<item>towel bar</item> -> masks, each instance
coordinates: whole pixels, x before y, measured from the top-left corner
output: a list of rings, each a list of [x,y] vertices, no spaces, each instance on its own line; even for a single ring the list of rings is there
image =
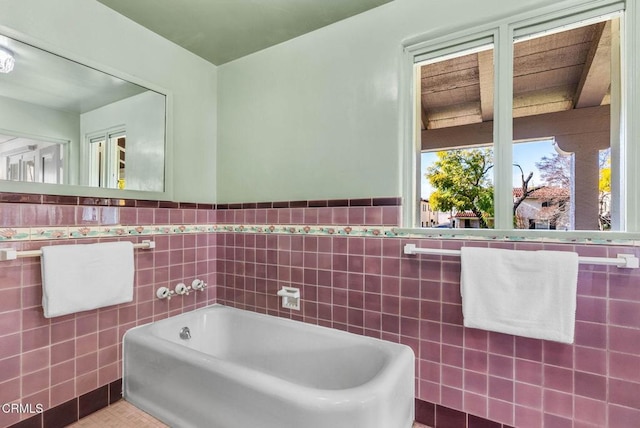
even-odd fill
[[[621,268],[640,268],[640,260],[632,254],[618,254],[616,258],[588,257],[579,257],[579,263],[584,264],[611,265]],[[460,250],[437,249],[423,248],[419,248],[414,244],[406,244],[404,247],[404,254],[428,254],[435,255],[460,256]]]
[[[0,250],[0,261],[13,260],[18,258],[31,257],[38,257],[42,255],[42,251],[40,250],[17,251],[11,248],[4,248]],[[151,249],[155,248],[155,242],[148,240],[143,240],[142,243],[137,244],[133,244],[133,249]]]

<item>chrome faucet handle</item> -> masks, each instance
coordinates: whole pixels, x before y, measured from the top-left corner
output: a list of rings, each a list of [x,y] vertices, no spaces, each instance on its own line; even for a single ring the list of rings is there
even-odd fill
[[[160,287],[156,292],[156,296],[160,299],[165,299],[170,300],[173,292],[166,287]]]
[[[184,283],[180,283],[176,285],[175,289],[175,293],[179,295],[188,295],[190,290],[189,289]]]
[[[203,280],[199,279],[195,279],[192,281],[191,288],[194,290],[199,291],[203,290],[206,286],[207,285]]]

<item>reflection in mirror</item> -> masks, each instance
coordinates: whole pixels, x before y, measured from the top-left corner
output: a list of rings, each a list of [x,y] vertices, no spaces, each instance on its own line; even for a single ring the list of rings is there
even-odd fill
[[[65,142],[46,141],[33,138],[8,135],[0,133],[0,179],[7,180],[40,183],[63,184],[65,171],[64,162],[64,154],[67,148]]]
[[[89,138],[89,179],[90,185],[100,187],[126,189],[125,173],[126,135],[124,130],[117,131],[109,132]]]
[[[0,72],[0,190],[3,180],[33,183],[48,183],[141,191],[163,192],[165,188],[165,136],[166,96],[157,92],[7,37],[0,36],[0,47],[13,56],[14,69]]]

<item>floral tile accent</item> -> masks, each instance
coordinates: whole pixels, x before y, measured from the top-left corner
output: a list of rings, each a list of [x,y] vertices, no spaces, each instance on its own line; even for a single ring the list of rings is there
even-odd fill
[[[59,228],[53,228],[49,229],[41,228],[30,228],[30,240],[46,240],[65,239],[69,238],[69,228],[65,227]]]
[[[168,225],[158,225],[156,226],[152,226],[151,229],[151,233],[154,235],[159,235],[170,234],[174,231],[172,231],[172,227]]]
[[[153,226],[144,226],[140,225],[142,226],[131,226],[127,227],[127,231],[129,235],[150,235],[152,234]]]
[[[207,233],[211,232],[210,227],[209,227],[206,225],[194,225],[193,228],[193,232],[196,233]]]
[[[196,231],[196,225],[170,225],[172,233],[180,233],[178,234],[185,233],[195,233]]]
[[[69,237],[74,238],[84,238],[101,237],[101,227],[95,227],[81,226],[79,227],[69,227]]]
[[[5,228],[0,230],[0,241],[21,241],[30,239],[30,228]]]
[[[101,228],[101,236],[109,236],[114,237],[121,236],[125,236],[129,235],[128,231],[129,227],[115,226],[108,226],[110,227],[105,227]]]
[[[395,229],[397,228],[387,228],[389,229],[385,229],[385,233],[384,235],[388,237],[399,237],[401,236],[399,232]]]

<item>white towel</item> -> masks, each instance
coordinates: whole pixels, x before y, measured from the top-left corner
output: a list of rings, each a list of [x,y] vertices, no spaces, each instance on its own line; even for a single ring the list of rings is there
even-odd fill
[[[566,343],[573,343],[574,339],[578,263],[578,255],[573,252],[549,251],[522,251],[468,247],[463,247],[461,251],[461,289],[463,312],[465,326],[515,335],[556,341]]]
[[[72,313],[133,301],[134,261],[132,243],[124,241],[81,245],[65,245],[42,247],[42,256],[41,260],[43,293],[42,302],[45,317],[50,318]]]

